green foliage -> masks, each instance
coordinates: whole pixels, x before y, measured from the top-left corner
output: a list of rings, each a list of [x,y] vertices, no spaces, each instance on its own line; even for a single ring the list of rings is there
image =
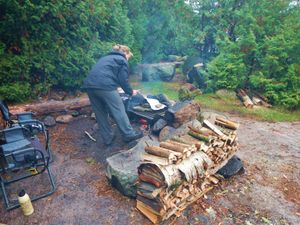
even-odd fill
[[[14,83],[19,82],[25,84],[24,95],[28,97],[27,90],[33,97],[46,92],[51,87],[70,89],[79,88],[83,79],[87,74],[91,66],[95,60],[109,51],[114,43],[119,43],[126,44],[130,46],[133,44],[132,26],[127,16],[127,12],[122,5],[122,0],[91,0],[83,1],[69,0],[55,1],[40,0],[34,1],[0,0],[1,12],[0,29],[1,33],[0,44],[0,71],[1,90],[6,90],[10,86],[19,93],[14,94],[10,92],[1,96],[10,101],[16,101],[25,100],[26,98],[18,98],[20,90]]]
[[[217,56],[208,63],[205,75],[208,82],[208,90],[212,91],[222,88],[235,89],[241,87],[247,87],[255,89],[259,91],[269,98],[272,104],[281,105],[290,109],[295,109],[300,108],[299,94],[300,88],[300,11],[299,3],[292,4],[287,0],[271,2],[267,0],[259,1],[228,0],[213,4],[209,1],[192,1],[199,10],[199,18],[200,22],[204,23],[199,44],[207,48],[215,46],[218,50],[214,52]],[[213,37],[208,43],[204,43],[209,37]],[[211,18],[211,22],[207,22],[207,17]]]
[[[262,107],[256,107],[252,109],[245,108],[237,97],[235,91],[223,90],[218,90],[215,94],[209,93],[196,96],[195,101],[198,101],[201,106],[201,110],[206,112],[206,109],[212,110],[216,110],[219,112],[226,112],[233,113],[260,120],[273,122],[288,121],[300,121],[300,111],[291,112],[283,109],[279,107],[268,108]],[[143,94],[158,94],[162,93],[166,94],[168,98],[174,100],[178,100],[178,92],[181,88],[179,84],[167,82],[143,82],[139,83],[131,77],[134,88],[141,89]]]
[[[214,94],[211,93],[207,94],[200,95],[196,97],[196,101],[198,101],[202,108],[202,111],[205,111],[207,109],[211,110],[215,110],[219,112],[227,112],[245,116],[247,117],[254,118],[260,120],[273,122],[292,121],[300,121],[300,111],[293,111],[293,112],[285,110],[279,107],[268,108],[262,107],[257,107],[250,109],[243,107],[240,101],[236,96],[234,92],[232,94],[229,92],[225,95],[223,91],[222,95]]]
[[[21,101],[47,93],[50,88],[71,89],[79,89],[83,80],[96,60],[108,52],[115,43],[125,44],[132,48],[134,55],[131,65],[141,62],[156,62],[170,55],[181,55],[196,56],[207,62],[206,70],[199,73],[207,82],[206,92],[217,90],[221,88],[234,89],[241,87],[256,89],[270,99],[271,103],[291,109],[300,109],[300,6],[299,1],[283,0],[279,1],[259,0],[248,1],[240,0],[225,0],[220,2],[208,0],[189,0],[189,5],[183,0],[162,1],[158,0],[88,0],[84,1],[70,0],[8,0],[0,0],[0,83],[1,97],[11,101]]]
[[[4,86],[0,86],[0,98],[9,101],[22,102],[26,100],[30,95],[31,94],[30,85],[27,83],[15,83],[8,85]]]
[[[200,90],[199,89],[192,91],[191,91],[188,89],[184,87],[182,88],[180,88],[178,92],[178,99],[181,101],[191,100],[195,99],[195,97],[202,94]]]

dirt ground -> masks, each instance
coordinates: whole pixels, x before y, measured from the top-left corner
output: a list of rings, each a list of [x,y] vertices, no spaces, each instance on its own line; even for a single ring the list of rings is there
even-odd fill
[[[203,198],[187,208],[174,224],[203,224],[207,225],[222,224],[300,224],[300,122],[288,123],[278,123],[258,122],[251,119],[242,118],[231,115],[231,118],[241,123],[238,133],[240,145],[238,155],[244,162],[245,172],[223,181]],[[51,139],[51,144],[54,154],[54,160],[52,167],[57,186],[56,192],[49,197],[34,202],[35,213],[29,217],[24,217],[19,208],[8,212],[4,210],[4,204],[0,204],[0,223],[11,225],[35,224],[42,225],[78,225],[109,224],[124,225],[131,224],[135,225],[151,223],[135,209],[135,201],[123,196],[108,184],[105,174],[105,158],[119,151],[131,148],[120,141],[108,148],[102,145],[99,135],[93,133],[98,142],[93,142],[84,134],[85,130],[92,132],[95,121],[85,116],[80,116],[69,124],[57,125],[50,129]],[[46,179],[37,177],[32,181],[36,189],[28,188],[30,196],[35,194],[34,190],[42,189],[42,182],[37,179]]]

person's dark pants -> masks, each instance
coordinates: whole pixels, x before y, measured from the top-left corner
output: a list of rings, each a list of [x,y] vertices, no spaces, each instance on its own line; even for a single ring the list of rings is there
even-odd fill
[[[131,125],[125,110],[125,108],[121,98],[119,94],[116,90],[114,91],[106,91],[95,89],[88,89],[87,91],[93,110],[95,113],[100,132],[102,138],[105,144],[110,144],[114,137],[114,133],[109,123],[109,111],[112,116],[117,124],[122,133],[124,138],[134,136],[135,132]]]

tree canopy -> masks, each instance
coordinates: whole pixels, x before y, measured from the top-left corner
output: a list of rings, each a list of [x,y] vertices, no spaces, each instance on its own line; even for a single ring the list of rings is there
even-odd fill
[[[134,57],[132,64],[156,62],[170,54],[202,57],[207,64],[204,75],[207,83],[207,91],[214,91],[221,88],[234,89],[241,87],[248,87],[259,91],[267,96],[273,103],[292,109],[300,108],[300,10],[299,1],[283,0],[274,1],[266,0],[255,0],[251,1],[239,0],[226,0],[219,2],[208,0],[172,0],[168,1],[154,0],[88,0],[84,1],[70,0],[0,0],[0,29],[1,33],[0,42],[0,97],[10,101],[23,101],[47,93],[50,88],[56,88],[73,90],[80,88],[82,81],[95,61],[108,52],[115,43],[125,44],[133,49]]]

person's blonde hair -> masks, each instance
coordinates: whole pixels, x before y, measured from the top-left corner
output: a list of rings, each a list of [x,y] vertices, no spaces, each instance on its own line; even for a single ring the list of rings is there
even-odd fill
[[[131,52],[129,47],[125,45],[123,45],[117,44],[113,46],[113,50],[121,52],[126,54],[130,56],[131,57],[133,56],[132,52]]]

